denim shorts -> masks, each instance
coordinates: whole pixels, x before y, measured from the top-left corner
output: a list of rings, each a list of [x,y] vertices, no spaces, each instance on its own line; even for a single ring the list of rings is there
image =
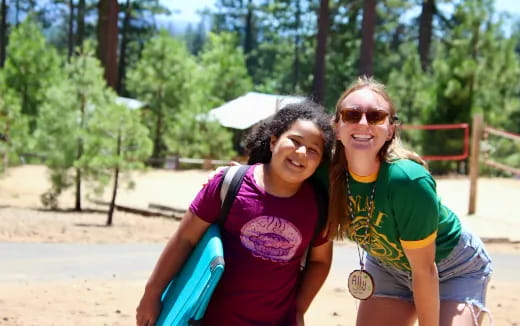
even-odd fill
[[[476,306],[483,311],[487,311],[485,305],[486,291],[492,269],[491,260],[480,238],[463,229],[458,243],[447,257],[438,262],[440,300],[449,300]],[[397,269],[392,266],[385,264],[373,257],[366,255],[366,270],[374,277],[375,287],[374,297],[389,297],[413,301],[411,272]]]

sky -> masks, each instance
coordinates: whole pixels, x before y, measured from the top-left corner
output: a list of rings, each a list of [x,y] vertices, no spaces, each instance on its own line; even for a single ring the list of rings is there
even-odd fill
[[[213,8],[215,0],[161,0],[161,2],[173,11],[175,11],[172,16],[174,19],[194,23],[199,22],[200,18],[197,14],[196,11],[206,7]],[[520,0],[495,0],[495,3],[497,11],[507,11],[512,14],[520,17]]]
[[[200,18],[195,11],[204,9],[205,7],[212,8],[216,0],[160,0],[160,2],[171,10],[172,10],[172,17],[176,20],[188,22],[193,23],[198,23],[200,20]]]
[[[498,12],[499,11],[508,11],[513,14],[517,16],[520,16],[520,1],[516,0],[495,0],[495,6]]]
[[[197,25],[201,19],[197,12],[197,11],[205,8],[214,9],[215,0],[161,0],[159,1],[172,11],[172,15],[164,17],[170,29],[175,33],[182,33],[187,28],[188,24]],[[520,0],[495,0],[495,6],[496,12],[507,12],[511,14],[515,20],[520,20]],[[503,25],[503,29],[506,35],[510,34],[512,27],[511,21]],[[413,15],[418,14],[418,12],[413,14]]]

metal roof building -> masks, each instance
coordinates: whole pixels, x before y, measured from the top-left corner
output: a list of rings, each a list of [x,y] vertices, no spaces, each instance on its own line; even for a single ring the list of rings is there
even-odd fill
[[[222,126],[234,129],[243,130],[250,128],[259,122],[271,116],[285,105],[288,104],[302,101],[305,98],[297,96],[288,96],[268,94],[253,92],[248,93],[209,111],[209,117],[216,119]]]

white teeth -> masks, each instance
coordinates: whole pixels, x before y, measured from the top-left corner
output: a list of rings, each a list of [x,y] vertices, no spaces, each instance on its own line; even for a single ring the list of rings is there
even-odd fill
[[[299,167],[303,167],[303,165],[295,161],[291,160],[288,160],[294,165],[295,165]]]
[[[366,135],[354,134],[353,137],[354,138],[367,139],[369,139],[374,138],[370,135]]]

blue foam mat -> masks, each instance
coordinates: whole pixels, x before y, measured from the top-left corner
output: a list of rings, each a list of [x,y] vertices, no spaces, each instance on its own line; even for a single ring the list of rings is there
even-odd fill
[[[197,325],[196,321],[200,320],[203,316],[212,294],[224,270],[223,248],[218,225],[211,225],[204,234],[176,277],[171,281],[163,293],[161,300],[163,305],[161,313],[156,324],[158,326],[174,326]]]

